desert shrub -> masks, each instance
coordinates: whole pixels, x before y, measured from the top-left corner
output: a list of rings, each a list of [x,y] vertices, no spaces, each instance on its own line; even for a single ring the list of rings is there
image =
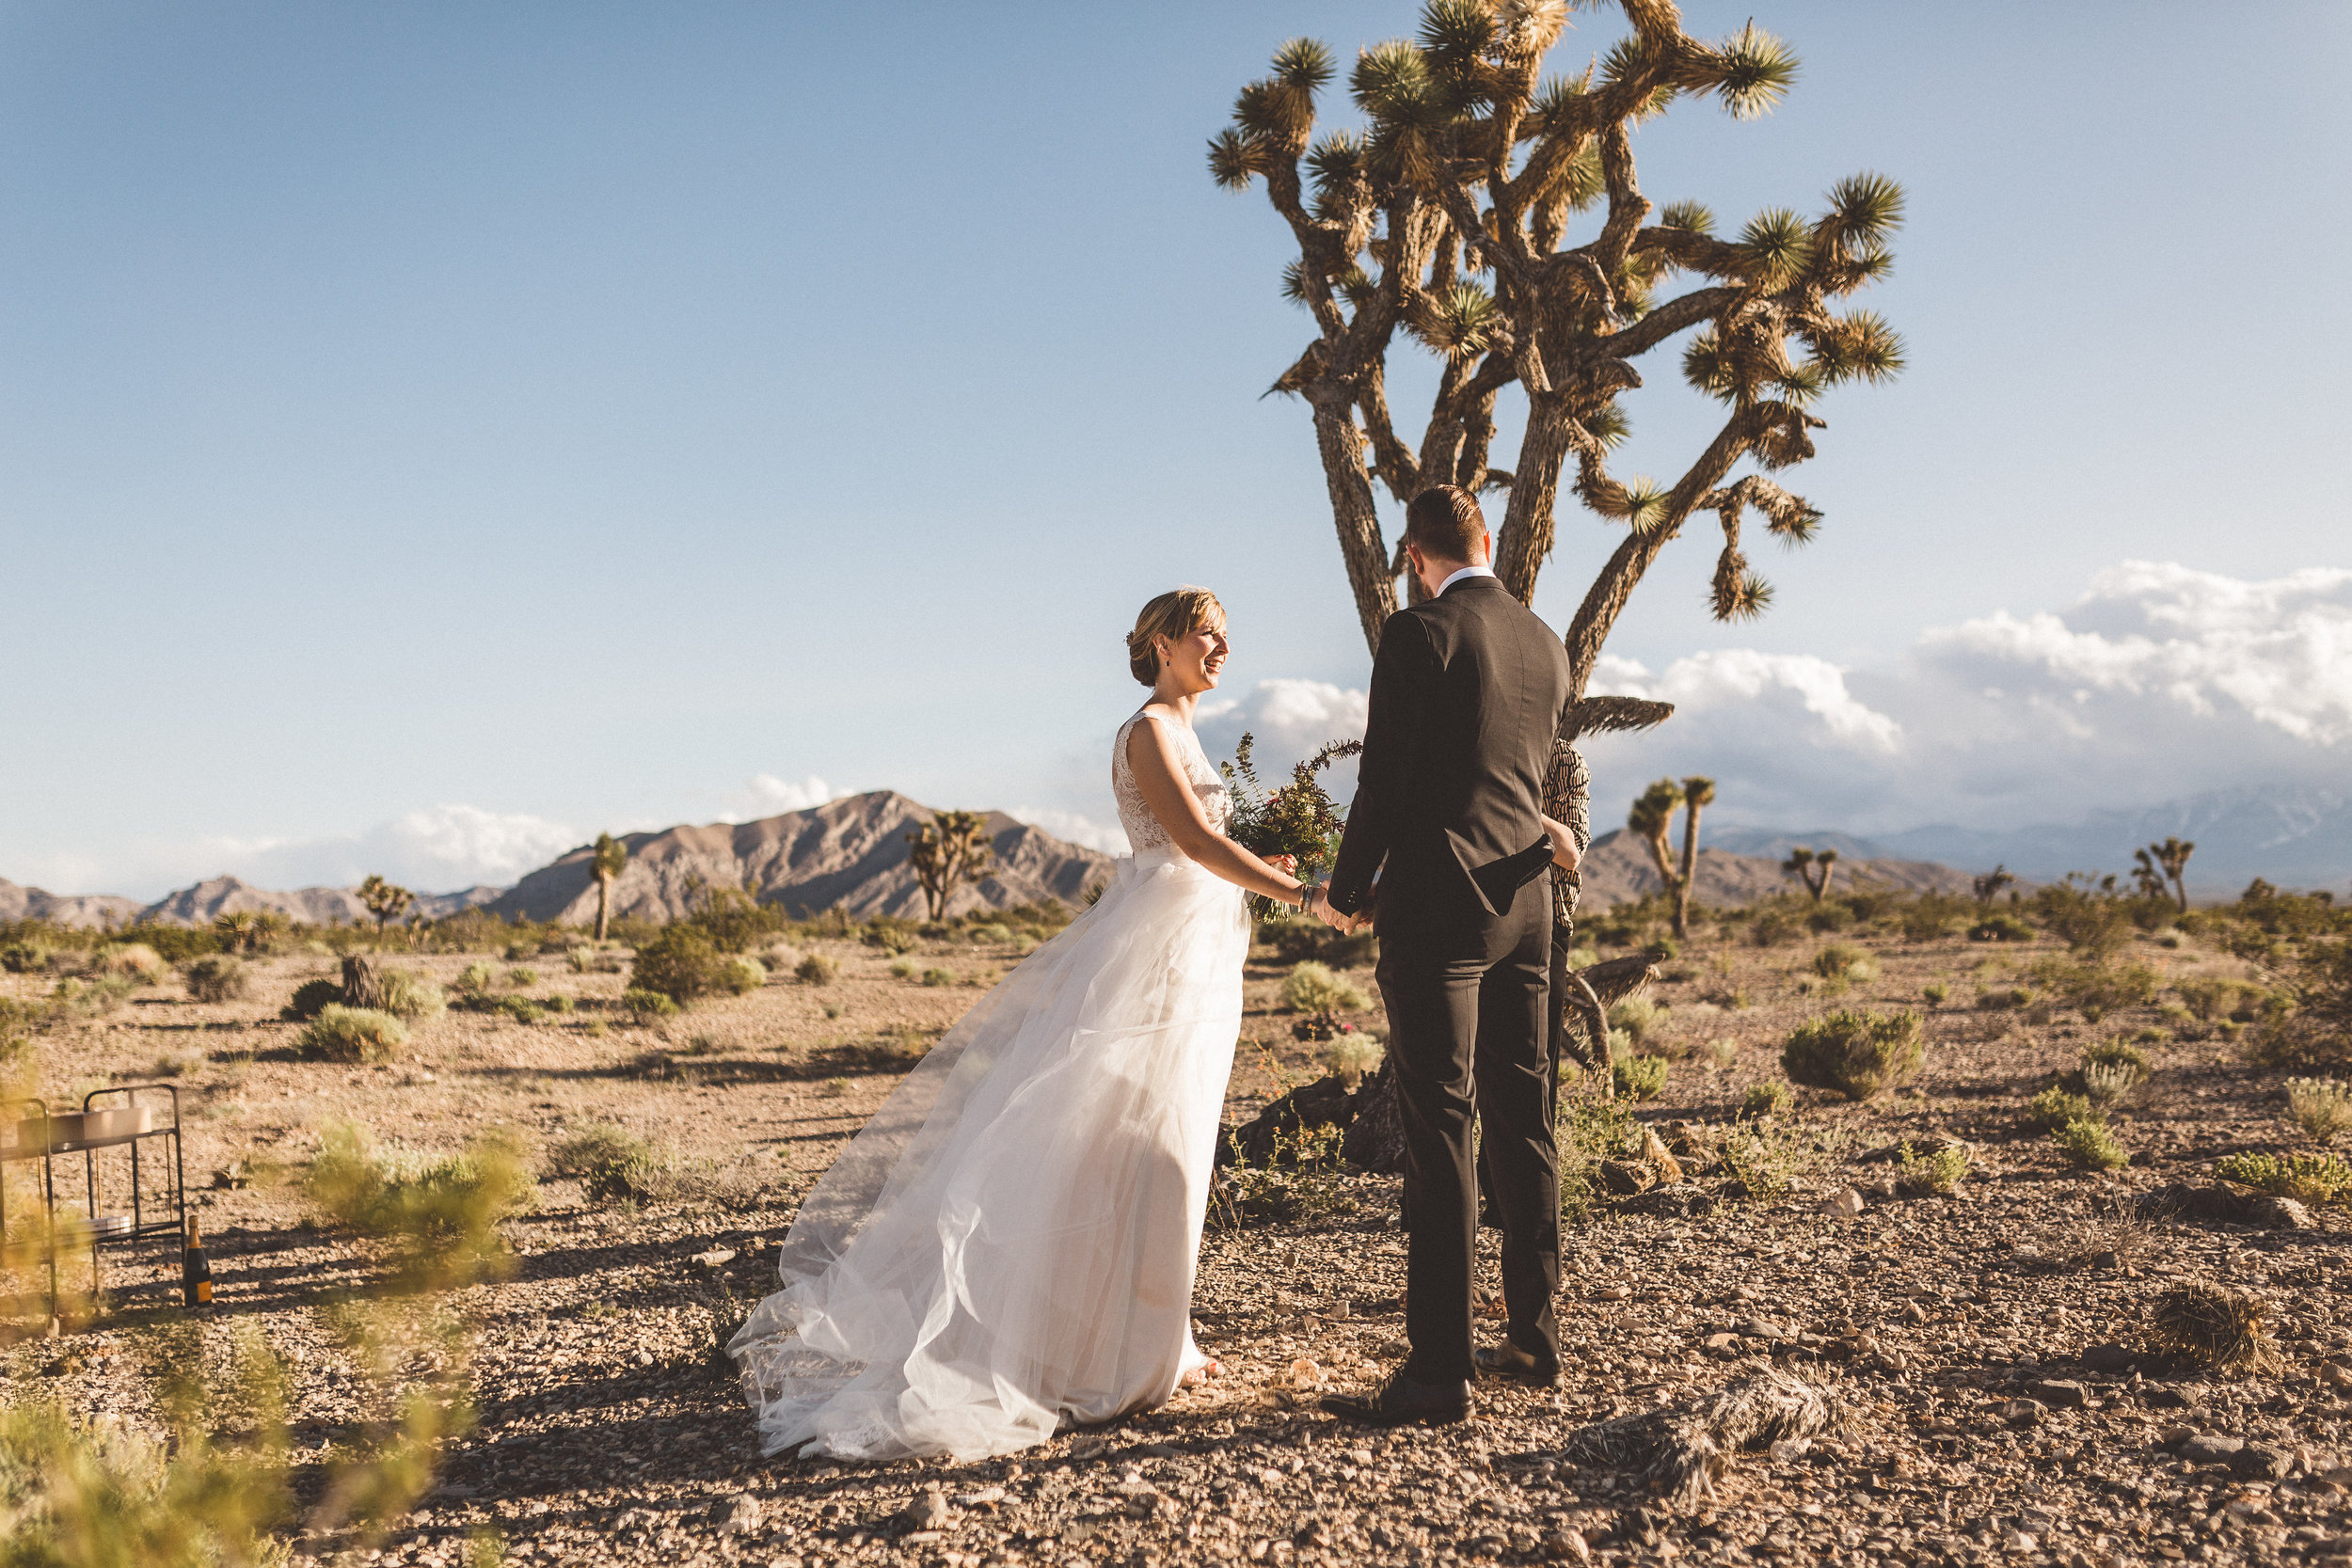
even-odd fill
[[[1310,961],[1295,964],[1281,982],[1281,1004],[1290,1010],[1308,1013],[1366,1010],[1372,1003],[1359,988],[1340,976],[1321,962]]]
[[[388,1062],[398,1055],[406,1043],[406,1026],[389,1013],[332,1004],[324,1007],[302,1031],[296,1042],[300,1054],[312,1059],[349,1063]]]
[[[2352,1085],[2339,1080],[2319,1078],[2290,1078],[2284,1085],[2288,1101],[2288,1118],[2309,1136],[2325,1147],[2337,1136],[2352,1128]]]
[[[183,977],[191,999],[199,1003],[216,1004],[243,998],[249,992],[249,980],[245,966],[236,958],[224,954],[214,954],[192,959],[183,970]]]
[[[1931,1008],[1943,1006],[1949,998],[1949,987],[1942,982],[1931,982],[1923,987],[1922,995],[1925,1005]]]
[[[1950,936],[1962,927],[1966,919],[1964,900],[1930,894],[1922,895],[1902,911],[1899,925],[1905,941],[1914,943],[1931,943]]]
[[[1612,1068],[1613,1087],[1617,1095],[1637,1101],[1652,1100],[1663,1091],[1668,1076],[1668,1064],[1663,1058],[1653,1055],[1628,1055],[1615,1061]]]
[[[535,1025],[543,1021],[544,1013],[540,1005],[526,997],[507,997],[499,1002],[496,1010],[521,1025]]]
[[[2088,1098],[2054,1085],[2034,1096],[2027,1105],[2025,1119],[2029,1129],[2041,1132],[2055,1132],[2073,1121],[2099,1121],[2104,1117]]]
[[[2352,1186],[2352,1165],[2337,1155],[2298,1153],[2284,1155],[2244,1152],[2226,1156],[2215,1164],[2214,1176],[2274,1196],[2293,1198],[2306,1202],[2332,1202]]]
[[[720,951],[707,935],[695,926],[678,922],[663,928],[659,934],[636,949],[628,989],[656,991],[683,1006],[717,989],[722,982]]]
[[[1751,1120],[1786,1114],[1793,1106],[1794,1097],[1788,1084],[1779,1080],[1766,1080],[1751,1086],[1743,1096],[1740,1112],[1740,1118]]]
[[[381,984],[383,1009],[410,1023],[438,1017],[445,1009],[445,998],[441,989],[420,972],[395,968],[383,974]]]
[[[89,971],[92,974],[119,976],[139,985],[157,985],[169,967],[152,946],[145,942],[127,942],[101,947],[90,960]]]
[[[1010,944],[1015,939],[1013,931],[1002,923],[989,922],[969,927],[965,933],[967,940],[976,943]]]
[[[1385,1053],[1383,1043],[1367,1032],[1349,1027],[1343,1030],[1323,1044],[1318,1059],[1327,1071],[1338,1076],[1352,1088],[1379,1069]]]
[[[1237,1158],[1225,1171],[1219,1224],[1280,1223],[1325,1224],[1357,1208],[1340,1151],[1345,1130],[1333,1124],[1276,1131],[1270,1158],[1262,1166]]]
[[[920,983],[927,987],[942,987],[954,985],[958,979],[954,972],[945,968],[932,967],[922,970]]]
[[[2280,1365],[2280,1356],[2265,1324],[2267,1306],[2249,1294],[2199,1282],[2169,1290],[2156,1301],[2148,1317],[2150,1341],[2160,1353],[2230,1373],[2268,1370]]]
[[[802,958],[794,969],[794,976],[801,983],[819,987],[831,984],[838,977],[839,966],[836,960],[821,954],[810,953]]]
[[[909,920],[879,914],[869,918],[860,932],[860,940],[866,945],[877,947],[895,954],[902,954],[913,950],[919,942],[919,923]]]
[[[1968,929],[1967,935],[1970,940],[1980,942],[2028,942],[2034,935],[2032,927],[2021,918],[2004,913],[1996,913],[1978,922]]]
[[[1877,967],[1863,949],[1845,943],[1830,943],[1819,950],[1811,962],[1813,972],[1823,978],[1847,980],[1855,983],[1866,983],[1877,975]]]
[[[1638,1051],[1667,1031],[1667,1009],[1646,997],[1637,995],[1624,998],[1612,1005],[1606,1017],[1613,1037],[1621,1035],[1631,1049]]]
[[[1642,1148],[1641,1125],[1632,1114],[1630,1101],[1615,1094],[1604,1095],[1589,1091],[1563,1096],[1556,1113],[1555,1136],[1563,1216],[1579,1220],[1591,1214],[1601,1196],[1597,1169],[1601,1161],[1636,1157]]]
[[[2026,969],[2027,979],[2080,1010],[2088,1021],[2095,1022],[2108,1011],[2153,1002],[2159,979],[2153,968],[2138,964],[2076,963],[2052,958],[2040,959]]]
[[[1798,922],[1786,911],[1778,909],[1768,909],[1756,916],[1750,926],[1750,939],[1756,945],[1767,947],[1776,946],[1795,937],[1800,927]]]
[[[681,1009],[675,1001],[660,992],[640,989],[632,989],[624,991],[619,1003],[621,1009],[629,1013],[641,1023],[677,1016]]]
[[[719,972],[719,988],[736,995],[746,995],[763,987],[768,979],[768,971],[757,959],[744,955],[731,955],[721,960]]]
[[[2081,1049],[2077,1069],[2070,1075],[2066,1085],[2076,1092],[2088,1093],[2087,1085],[2091,1069],[2106,1069],[2126,1078],[2125,1087],[2137,1087],[2153,1077],[2153,1068],[2146,1054],[2136,1045],[2121,1040],[2098,1040],[2086,1045]]]
[[[343,992],[339,981],[331,979],[312,979],[297,988],[280,1016],[289,1021],[305,1022],[315,1019],[326,1007],[342,1003]]]
[[[51,960],[51,949],[40,943],[31,942],[16,942],[0,947],[0,968],[13,974],[37,974],[46,970]]]
[[[1740,1189],[1752,1198],[1768,1200],[1786,1194],[1800,1178],[1814,1177],[1850,1153],[1853,1135],[1847,1130],[1808,1128],[1793,1120],[1761,1117],[1744,1120],[1724,1137],[1720,1151],[1725,1165]]]
[[[2128,1163],[2129,1156],[2112,1132],[2101,1121],[2082,1119],[2069,1122],[2052,1132],[2053,1141],[2070,1165],[2078,1170],[2109,1170],[2122,1167]]]
[[[53,988],[51,995],[52,1008],[66,1016],[93,1017],[110,1013],[119,1008],[137,987],[139,982],[124,974],[104,974],[87,981],[76,977],[64,978]]]
[[[914,979],[919,972],[919,966],[910,960],[902,958],[892,962],[888,971],[894,977],[901,979]]]
[[[2226,977],[2193,976],[2174,982],[2173,990],[2186,1009],[2200,1021],[2210,1022],[2230,1015],[2235,1008],[2240,999],[2256,990],[2243,982]]]
[[[1866,1100],[1916,1074],[1924,1059],[1924,1039],[1917,1015],[1906,1011],[1878,1014],[1839,1009],[1801,1024],[1788,1037],[1782,1054],[1783,1070],[1793,1084],[1836,1091],[1854,1101]]]
[[[1976,1005],[1981,1010],[2005,1010],[2026,1006],[2033,999],[2033,993],[2026,988],[2012,987],[1991,988],[1979,993]]]
[[[305,1195],[331,1224],[394,1244],[395,1283],[415,1286],[499,1270],[510,1256],[497,1230],[498,1222],[534,1204],[537,1186],[511,1135],[494,1132],[454,1155],[377,1147],[365,1125],[341,1120],[323,1129],[322,1148],[303,1181]]]
[[[610,1124],[597,1124],[579,1131],[555,1144],[547,1154],[547,1168],[552,1176],[580,1180],[584,1196],[597,1202],[640,1201],[670,1196],[675,1190],[675,1161],[648,1141]]]
[[[488,963],[477,961],[465,967],[453,983],[453,989],[469,997],[477,997],[488,992],[495,981],[495,971]]]
[[[1948,1144],[1922,1155],[1906,1140],[1898,1150],[1896,1181],[1899,1191],[1915,1196],[1931,1193],[1947,1195],[1955,1191],[1966,1173],[1970,1159],[1968,1148],[1961,1144]]]
[[[2072,876],[2038,890],[2033,898],[2034,911],[2046,929],[2065,942],[2071,950],[2099,960],[2116,952],[2130,937],[2133,922],[2126,901],[2110,895],[2085,879]]]
[[[595,966],[596,956],[596,949],[588,944],[573,945],[565,955],[567,966],[574,974],[583,974],[591,972]]]
[[[2095,1105],[2103,1109],[2118,1104],[2138,1085],[2140,1081],[2127,1065],[2111,1062],[2102,1062],[2086,1065],[2079,1073],[2083,1096]]]

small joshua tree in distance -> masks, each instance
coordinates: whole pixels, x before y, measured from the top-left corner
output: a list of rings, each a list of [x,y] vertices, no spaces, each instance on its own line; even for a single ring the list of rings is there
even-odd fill
[[[2014,875],[2007,872],[2004,865],[1998,863],[1992,871],[1977,875],[1971,879],[1975,897],[1979,904],[1989,905],[2001,891],[2014,885],[2017,879]]]
[[[1664,887],[1673,899],[1672,929],[1677,938],[1685,937],[1692,885],[1694,879],[1697,833],[1701,810],[1714,799],[1714,780],[1693,775],[1678,783],[1666,777],[1654,782],[1635,801],[1628,816],[1628,826],[1647,843]],[[1673,815],[1678,807],[1685,811],[1683,839],[1677,868],[1670,836]]]
[[[973,811],[936,812],[931,821],[917,826],[907,833],[911,863],[925,892],[931,920],[940,920],[954,891],[989,870],[993,862],[993,850],[984,816]]]
[[[358,891],[361,902],[375,921],[379,941],[388,923],[400,917],[413,903],[413,895],[408,889],[390,883],[379,874],[370,874],[362,882]]]
[[[1839,856],[1836,849],[1826,847],[1817,852],[1808,847],[1795,846],[1781,865],[1783,873],[1802,879],[1816,904],[1823,900]]]
[[[607,939],[611,892],[613,882],[625,868],[628,859],[628,847],[608,832],[600,832],[593,847],[590,865],[597,886],[597,909],[595,933],[596,941],[600,942]]]
[[[2195,843],[2169,835],[2164,841],[2135,851],[2136,879],[2141,891],[2152,895],[2171,896],[2180,911],[2186,912],[2189,905],[2185,884],[2185,868],[2195,848]]]

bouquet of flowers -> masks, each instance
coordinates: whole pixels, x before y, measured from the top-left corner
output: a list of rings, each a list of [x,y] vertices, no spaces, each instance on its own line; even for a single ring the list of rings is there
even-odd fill
[[[1361,752],[1361,741],[1333,741],[1294,768],[1292,783],[1268,790],[1261,784],[1252,767],[1253,736],[1246,732],[1238,743],[1233,762],[1219,765],[1232,800],[1228,836],[1261,858],[1294,857],[1296,876],[1309,879],[1327,873],[1335,862],[1345,823],[1344,816],[1315,777],[1335,760]],[[1249,903],[1257,918],[1269,918],[1279,909],[1272,900],[1252,895]]]

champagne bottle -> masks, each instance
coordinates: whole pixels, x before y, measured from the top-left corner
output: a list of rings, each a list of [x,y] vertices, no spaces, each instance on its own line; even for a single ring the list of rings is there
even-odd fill
[[[210,1304],[213,1293],[211,1271],[196,1217],[192,1215],[187,1218],[183,1250],[183,1305],[189,1307]]]

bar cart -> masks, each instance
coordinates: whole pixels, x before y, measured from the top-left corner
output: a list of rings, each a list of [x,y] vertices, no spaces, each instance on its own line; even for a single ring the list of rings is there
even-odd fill
[[[78,1112],[52,1112],[39,1100],[0,1101],[0,1163],[40,1161],[39,1187],[50,1313],[56,1314],[59,1255],[66,1246],[89,1245],[93,1290],[100,1285],[101,1248],[132,1245],[164,1235],[173,1236],[185,1256],[186,1197],[177,1088],[168,1084],[139,1084],[90,1091]],[[75,1154],[82,1156],[84,1187],[82,1213],[59,1217],[56,1192],[58,1161]],[[128,1212],[108,1212],[103,1203],[110,1188],[108,1165],[128,1165]],[[7,1182],[0,1180],[0,1234],[8,1222]]]

